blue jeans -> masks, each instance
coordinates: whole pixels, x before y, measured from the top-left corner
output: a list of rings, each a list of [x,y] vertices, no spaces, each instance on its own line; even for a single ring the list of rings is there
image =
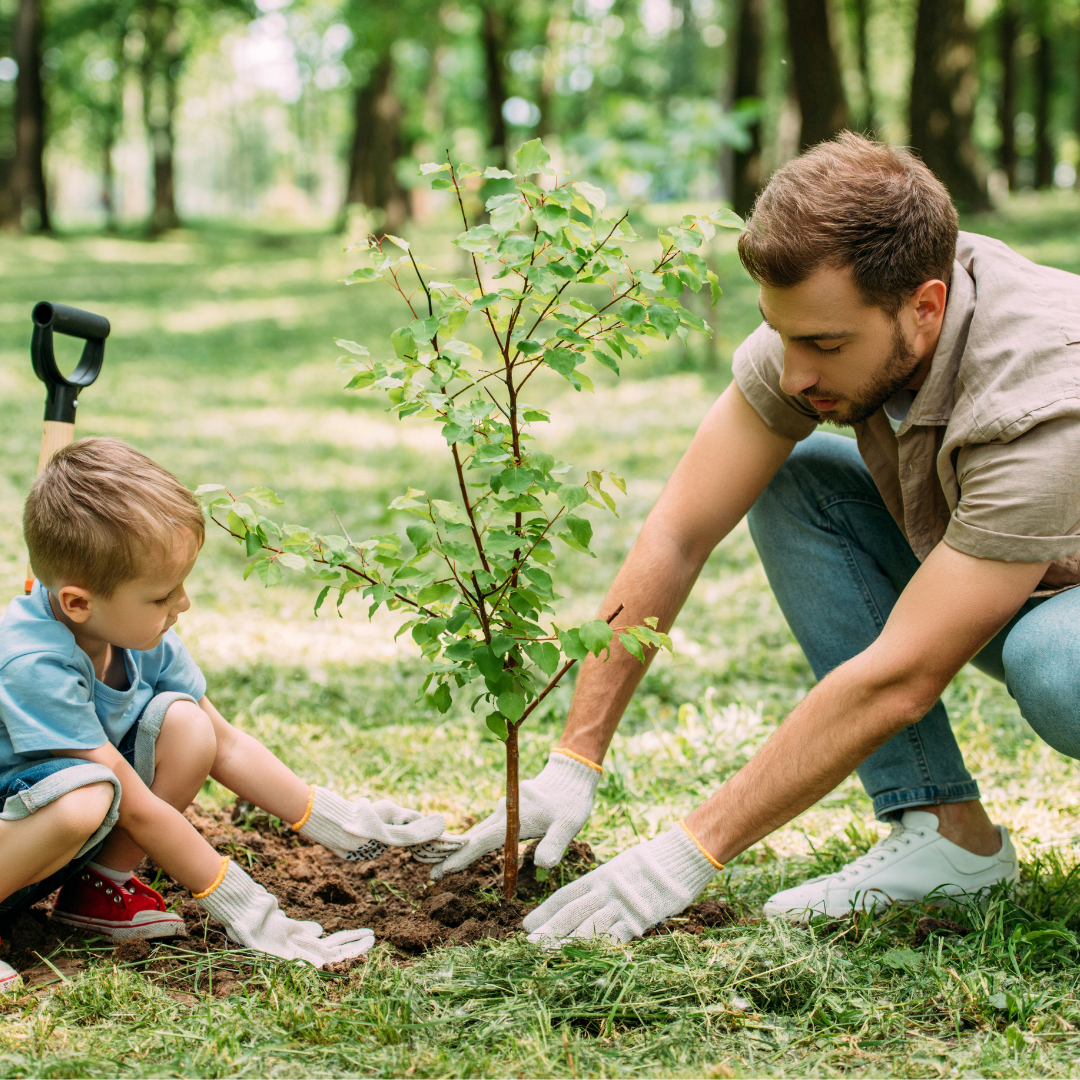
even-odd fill
[[[779,605],[818,679],[868,647],[879,635],[899,595],[921,564],[885,505],[853,439],[817,431],[795,449],[747,515],[751,533]],[[1012,619],[971,661],[979,669],[1005,683],[1024,717],[1040,737],[1063,754],[1080,759],[1080,587],[1050,597],[1029,599]],[[880,819],[887,820],[906,808],[922,805],[978,799],[978,786],[967,770],[941,700],[917,723],[908,726],[866,759],[857,771]]]

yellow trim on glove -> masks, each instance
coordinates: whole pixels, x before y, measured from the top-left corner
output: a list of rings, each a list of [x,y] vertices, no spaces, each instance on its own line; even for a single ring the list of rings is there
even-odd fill
[[[309,794],[307,804],[306,811],[301,819],[291,826],[292,831],[297,832],[305,825],[311,816],[316,790],[316,786],[312,785],[309,790]]]
[[[221,883],[226,875],[230,861],[230,857],[224,856],[218,873],[212,884],[206,889],[197,893],[192,893],[192,898],[196,900],[200,900],[205,898],[211,894]]]
[[[587,766],[603,775],[603,768],[599,765],[584,757],[566,748],[557,748],[551,752],[567,756]]]
[[[724,870],[724,865],[713,858],[687,826],[684,820],[679,820],[678,824],[699,850],[704,857],[718,870]]]

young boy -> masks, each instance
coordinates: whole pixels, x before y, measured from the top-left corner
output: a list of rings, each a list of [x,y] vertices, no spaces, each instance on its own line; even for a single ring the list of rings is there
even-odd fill
[[[184,934],[184,921],[167,910],[162,896],[131,875],[145,852],[179,883],[245,947],[318,965],[359,955],[375,942],[369,929],[347,930],[322,938],[319,923],[292,921],[280,911],[276,900],[235,864],[216,853],[182,815],[208,776],[347,860],[373,859],[389,845],[411,846],[420,861],[440,862],[459,842],[443,835],[443,816],[424,816],[388,801],[347,800],[322,788],[307,785],[260,743],[230,725],[205,696],[206,681],[172,628],[190,605],[184,586],[204,540],[204,516],[190,492],[166,471],[119,440],[90,437],[60,449],[34,483],[25,507],[24,531],[37,581],[30,595],[11,602],[0,624],[0,913],[30,905],[62,885],[52,918],[117,939]],[[0,988],[14,984],[15,972],[0,961]]]

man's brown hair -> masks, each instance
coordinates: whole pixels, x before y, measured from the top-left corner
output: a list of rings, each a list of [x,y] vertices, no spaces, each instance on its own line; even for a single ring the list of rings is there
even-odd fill
[[[946,188],[919,159],[907,150],[879,143],[845,130],[834,140],[819,144],[777,170],[757,199],[737,246],[744,267],[759,284],[786,289],[801,283],[819,269],[850,267],[854,281],[866,303],[881,308],[894,317],[914,290],[928,279],[950,280],[958,232],[958,218]]]
[[[172,474],[120,440],[111,438],[84,438],[57,451],[34,482],[24,508],[23,527],[34,574],[46,586],[75,583],[107,599],[120,584],[139,578],[147,557],[172,555],[179,530],[191,530],[201,548],[205,535],[204,516],[194,496]]]

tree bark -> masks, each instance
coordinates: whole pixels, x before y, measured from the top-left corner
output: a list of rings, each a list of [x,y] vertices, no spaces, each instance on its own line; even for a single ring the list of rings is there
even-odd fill
[[[785,0],[788,21],[789,49],[792,58],[796,93],[801,113],[800,148],[804,149],[831,138],[851,124],[850,113],[843,89],[839,64],[830,32],[827,0]]]
[[[1039,190],[1053,186],[1056,156],[1053,138],[1050,126],[1050,114],[1053,74],[1052,42],[1045,27],[1039,37],[1035,60],[1035,138],[1036,148],[1034,186]]]
[[[176,23],[177,9],[175,2],[160,3],[151,0],[146,9],[147,28],[141,68],[144,122],[150,142],[153,180],[153,204],[148,229],[153,235],[180,225],[175,203],[174,162],[174,122],[177,103],[177,81],[182,55],[182,48]]]
[[[496,165],[505,169],[507,161],[507,125],[502,110],[507,97],[504,61],[510,21],[501,0],[485,0],[482,7],[481,41],[485,68],[489,146]]]
[[[378,59],[367,83],[356,91],[354,102],[354,128],[345,205],[362,204],[367,207],[382,210],[385,214],[383,225],[387,231],[398,231],[410,215],[409,196],[398,180],[394,167],[404,151],[401,129],[403,109],[393,90],[393,60],[388,52]]]
[[[20,0],[15,20],[13,38],[13,57],[18,65],[14,116],[15,126],[15,152],[10,175],[10,213],[13,224],[27,231],[49,231],[50,221],[43,158],[45,146],[46,108],[41,77],[41,45],[42,23],[40,0]]]
[[[870,73],[868,28],[870,0],[853,0],[852,4],[855,24],[856,50],[862,93],[862,114],[858,127],[864,132],[873,132],[876,127],[876,102]]]
[[[518,839],[520,831],[519,804],[519,769],[518,724],[507,723],[508,738],[505,745],[506,755],[506,805],[507,821],[504,845],[504,870],[503,893],[504,902],[515,899],[517,894],[518,864]]]
[[[964,0],[919,0],[916,28],[910,109],[910,143],[921,155],[926,164],[947,187],[956,203],[966,210],[985,210],[990,206],[984,180],[978,175],[976,153],[971,132],[977,85],[972,34],[965,18]]]
[[[730,95],[730,104],[735,106],[761,97],[761,67],[764,37],[763,12],[764,0],[738,0],[734,66],[734,75]],[[749,213],[763,180],[761,166],[761,123],[760,116],[746,129],[751,143],[746,149],[735,149],[726,157],[730,164],[730,177],[728,185],[735,212],[744,217]]]
[[[1001,67],[1001,78],[998,101],[998,121],[1001,137],[998,153],[998,164],[1006,177],[1009,189],[1015,190],[1018,158],[1015,139],[1016,96],[1017,80],[1016,42],[1019,32],[1019,18],[1013,0],[1004,0],[998,27],[999,56]]]

